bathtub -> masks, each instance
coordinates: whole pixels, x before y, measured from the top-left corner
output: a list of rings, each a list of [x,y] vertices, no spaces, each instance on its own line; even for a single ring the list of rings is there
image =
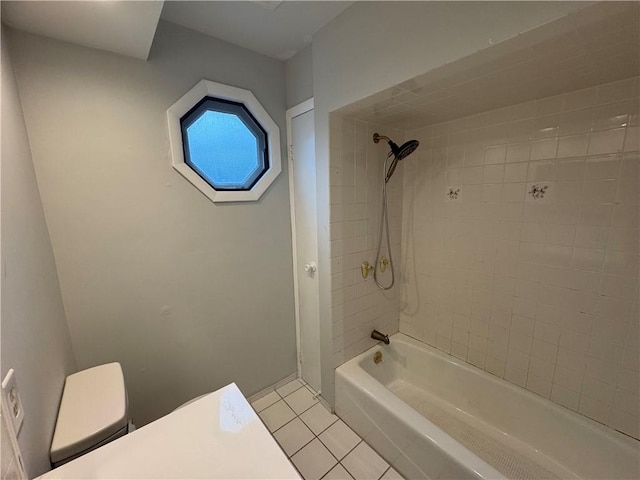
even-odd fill
[[[436,478],[460,479],[503,478],[519,479],[576,478],[611,479],[640,478],[640,442],[458,360],[398,332],[391,337],[391,344],[374,347],[336,369],[335,402],[336,413],[404,476],[411,479]],[[382,352],[382,361],[376,365],[373,358],[376,352]]]

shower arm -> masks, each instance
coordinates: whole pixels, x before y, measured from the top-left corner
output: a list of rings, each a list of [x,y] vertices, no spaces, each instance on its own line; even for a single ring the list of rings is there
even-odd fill
[[[391,142],[390,138],[386,136],[382,135],[377,134],[379,133],[374,133],[373,138],[374,143],[378,144],[381,139],[384,140],[388,141],[386,142]]]

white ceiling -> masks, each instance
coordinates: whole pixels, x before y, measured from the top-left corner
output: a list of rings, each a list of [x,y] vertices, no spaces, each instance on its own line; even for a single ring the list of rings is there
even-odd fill
[[[369,122],[401,128],[413,128],[438,123],[516,104],[531,101],[640,75],[640,2],[601,2],[466,57],[340,109],[338,113]]]
[[[2,0],[2,21],[9,26],[32,33],[89,47],[146,60],[148,56],[162,8],[163,1],[121,1],[113,0],[91,1],[12,1]]]
[[[174,1],[152,0],[148,1],[116,0],[44,1],[1,0],[3,23],[20,30],[80,45],[143,59],[147,59],[158,22],[160,18],[269,56],[281,60],[286,60],[311,43],[313,34],[351,5],[352,1],[286,1],[261,0],[217,1]]]
[[[313,34],[351,5],[351,1],[229,1],[166,1],[161,15],[162,19],[175,23],[280,60],[286,60],[310,43]]]

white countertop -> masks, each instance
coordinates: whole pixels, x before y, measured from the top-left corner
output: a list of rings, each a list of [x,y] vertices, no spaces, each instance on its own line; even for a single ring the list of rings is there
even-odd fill
[[[43,475],[39,479],[241,479],[300,479],[299,475],[235,384],[231,384],[102,447]]]

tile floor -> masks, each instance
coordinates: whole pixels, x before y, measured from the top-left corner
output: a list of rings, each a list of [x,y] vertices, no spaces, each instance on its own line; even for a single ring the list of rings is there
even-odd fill
[[[400,475],[338,417],[330,413],[320,404],[314,391],[300,380],[293,381],[252,402],[252,406],[305,480],[321,479],[326,480],[386,480],[403,479]]]

